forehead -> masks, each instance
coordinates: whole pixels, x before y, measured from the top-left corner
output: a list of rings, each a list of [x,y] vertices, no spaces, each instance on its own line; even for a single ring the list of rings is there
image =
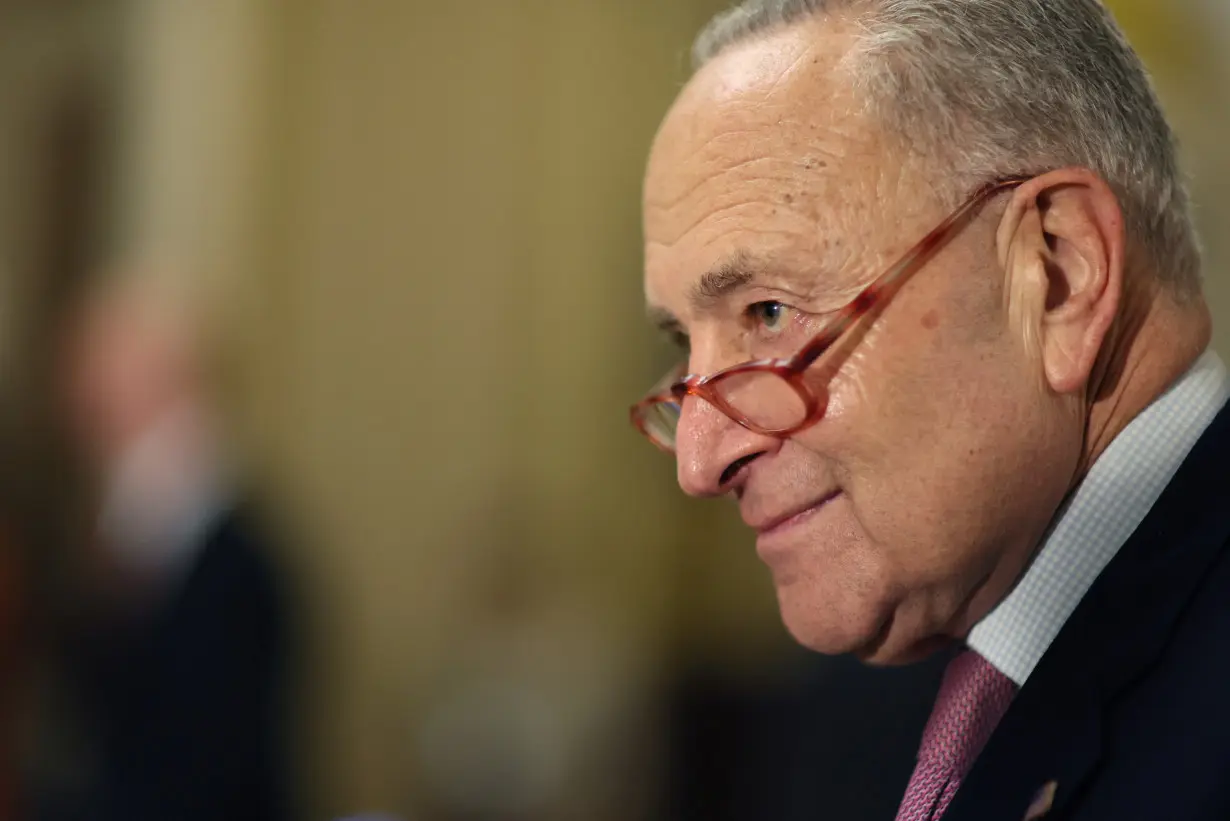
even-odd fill
[[[645,182],[646,291],[652,304],[667,305],[704,271],[734,256],[749,255],[788,267],[836,268],[860,232],[870,225],[867,212],[894,172],[882,139],[857,98],[846,63],[854,35],[835,22],[801,24],[730,49],[705,66],[686,87],[665,120],[653,145]]]

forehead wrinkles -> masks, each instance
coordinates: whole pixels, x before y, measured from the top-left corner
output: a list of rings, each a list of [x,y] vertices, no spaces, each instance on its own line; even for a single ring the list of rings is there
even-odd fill
[[[694,190],[685,201],[672,207],[647,206],[647,241],[671,248],[686,240],[694,240],[701,248],[725,235],[740,231],[759,233],[811,234],[815,232],[824,215],[818,181],[801,179],[792,169],[778,165],[758,174],[750,171],[745,175],[735,172],[716,175]]]
[[[696,154],[693,167],[674,169],[665,185],[648,187],[645,205],[647,273],[665,266],[678,273],[704,267],[720,256],[746,249],[764,257],[808,259],[808,267],[834,274],[844,271],[852,248],[866,245],[866,233],[878,222],[873,205],[881,200],[875,162],[866,149],[841,134],[824,140],[787,142],[772,136],[746,153],[721,158]],[[658,191],[675,193],[669,199]]]
[[[656,162],[647,177],[644,201],[646,240],[670,247],[705,224],[704,234],[721,233],[739,226],[754,230],[780,229],[790,232],[815,232],[818,223],[828,221],[836,204],[858,202],[867,169],[875,165],[852,123],[839,128],[824,127],[795,118],[791,112],[763,111],[750,116],[746,111],[735,111],[723,121],[719,115],[709,117],[707,134],[695,123],[684,124],[687,135],[677,138],[667,132],[664,139],[677,141],[671,147],[679,159]]]
[[[705,68],[682,93],[656,139],[645,182],[646,293],[650,300],[674,309],[691,281],[724,258],[744,250],[820,276],[823,291],[854,285],[893,243],[873,236],[884,223],[884,210],[895,211],[900,171],[877,126],[856,99],[854,87],[839,63],[845,48],[833,46],[834,38],[822,36],[813,40],[778,73],[737,87],[724,75],[705,75],[712,65],[730,74],[723,55]],[[790,48],[769,38],[748,47],[785,52]]]
[[[804,172],[823,165],[845,153],[841,144],[853,137],[855,129],[837,113],[844,107],[829,87],[834,83],[823,78],[797,76],[773,81],[773,91],[764,95],[754,88],[732,97],[695,93],[683,97],[668,116],[654,144],[646,179],[645,204],[658,208],[675,208],[705,186],[722,182],[725,177],[763,177],[780,181],[793,181]]]

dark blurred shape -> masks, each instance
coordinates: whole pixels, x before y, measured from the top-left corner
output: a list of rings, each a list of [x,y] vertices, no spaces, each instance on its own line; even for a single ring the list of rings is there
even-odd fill
[[[289,620],[283,585],[272,559],[273,542],[239,482],[237,461],[227,448],[211,406],[203,342],[185,299],[143,277],[105,282],[82,298],[63,328],[58,387],[68,443],[92,479],[91,534],[84,549],[73,557],[56,663],[76,717],[82,774],[75,784],[42,784],[35,791],[36,816],[49,821],[102,820],[279,821],[287,816],[283,741]]]
[[[177,819],[269,821],[286,817],[279,719],[282,708],[280,689],[285,652],[284,618],[275,576],[264,556],[266,539],[248,511],[233,507],[200,537],[199,555],[179,588],[141,613],[105,605],[82,622],[67,663],[96,747],[97,779],[77,806],[53,808],[48,818],[131,819]]]
[[[737,676],[712,668],[699,668],[682,677],[669,701],[667,803],[663,817],[675,821],[801,821],[892,818],[913,769],[919,740],[948,658],[946,653],[910,667],[882,669],[866,667],[852,657],[823,657],[800,650],[779,671],[759,677]]]
[[[23,553],[12,516],[0,506],[0,819],[18,818],[19,771],[17,743],[20,731],[20,680],[27,662],[26,613],[28,593]]]

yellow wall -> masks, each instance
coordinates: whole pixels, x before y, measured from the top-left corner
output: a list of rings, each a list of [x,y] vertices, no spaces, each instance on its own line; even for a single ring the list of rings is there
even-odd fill
[[[371,3],[313,0],[273,12],[280,56],[266,92],[275,116],[265,156],[273,175],[264,182],[266,227],[253,257],[262,264],[239,288],[257,308],[249,311],[253,437],[268,452],[310,554],[326,662],[319,667],[318,768],[326,812],[374,806],[405,807],[420,778],[414,735],[450,689],[464,685],[472,648],[488,646],[501,629],[483,605],[486,577],[512,562],[534,579],[536,602],[506,643],[519,646],[492,676],[529,674],[570,718],[557,743],[568,750],[574,788],[558,808],[563,817],[599,818],[613,808],[594,784],[618,785],[604,749],[637,751],[641,732],[629,723],[656,672],[670,612],[679,517],[670,466],[628,431],[625,409],[651,376],[655,355],[639,332],[639,182],[646,146],[682,72],[689,36],[711,9],[701,2]]]
[[[1179,133],[1183,151],[1184,166],[1189,178],[1207,258],[1205,273],[1206,292],[1216,319],[1214,344],[1224,357],[1230,356],[1230,233],[1226,229],[1230,222],[1230,153],[1225,149],[1230,135],[1230,106],[1226,102],[1225,88],[1230,80],[1230,16],[1218,8],[1223,0],[1187,0],[1161,3],[1156,0],[1107,0],[1154,76],[1167,111]]]

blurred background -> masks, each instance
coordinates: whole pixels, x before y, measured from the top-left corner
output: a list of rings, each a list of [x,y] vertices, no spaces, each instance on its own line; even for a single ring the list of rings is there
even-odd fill
[[[629,429],[625,410],[667,363],[641,316],[639,214],[641,168],[658,121],[687,75],[691,37],[726,0],[473,0],[467,3],[319,0],[0,0],[0,744],[0,818],[326,818],[376,811],[429,820],[888,818],[906,781],[940,667],[877,672],[799,652],[780,629],[772,589],[731,509],[682,499],[670,464]],[[1111,3],[1151,67],[1182,135],[1208,249],[1207,279],[1223,355],[1230,354],[1230,105],[1230,7],[1221,0],[1116,0]]]

